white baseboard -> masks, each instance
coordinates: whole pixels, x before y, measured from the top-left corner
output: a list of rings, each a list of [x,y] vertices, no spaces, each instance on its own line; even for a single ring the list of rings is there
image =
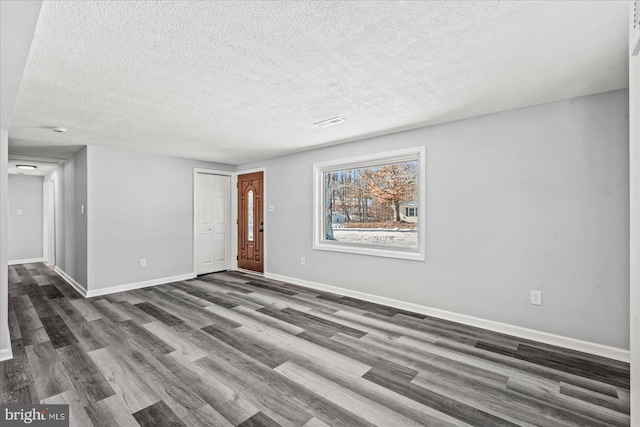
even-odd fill
[[[84,297],[88,298],[105,295],[137,289],[180,281],[192,279],[196,277],[195,273],[190,273],[176,276],[154,279],[146,281],[126,284],[95,290],[87,290],[57,266],[53,269],[58,274]]]
[[[87,290],[70,276],[65,272],[57,266],[54,266],[54,271],[59,275],[69,284],[84,297],[86,298],[87,296]]]
[[[9,347],[7,348],[0,349],[0,362],[12,359],[13,357],[11,345],[11,337],[10,337],[8,325],[5,324],[2,331],[2,334],[7,336],[8,337]]]
[[[86,297],[92,297],[127,291],[137,289],[165,284],[175,282],[192,279],[196,277],[196,273],[188,273],[181,275],[161,278],[140,282],[126,284],[100,289],[88,291]]]
[[[9,349],[0,349],[0,362],[12,359],[13,357],[11,348],[7,348]]]
[[[36,263],[43,262],[46,260],[43,258],[35,258],[31,259],[13,260],[8,260],[8,265],[26,264],[31,263]]]
[[[271,273],[265,273],[266,278],[294,284],[308,288],[329,292],[350,297],[430,316],[517,337],[608,358],[628,363],[630,362],[630,352],[626,350],[536,330],[447,311],[389,298],[305,280]]]

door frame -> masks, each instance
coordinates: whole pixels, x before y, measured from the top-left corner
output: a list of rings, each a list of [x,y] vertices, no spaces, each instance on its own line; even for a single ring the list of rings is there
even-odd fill
[[[56,219],[55,211],[56,207],[55,198],[56,193],[55,188],[56,181],[54,176],[43,182],[43,254],[44,262],[50,267],[54,267],[56,262],[56,223],[55,225]]]
[[[268,258],[267,244],[268,240],[268,231],[269,231],[267,214],[268,210],[267,177],[267,167],[256,168],[236,171],[233,179],[232,186],[236,188],[232,196],[232,202],[235,209],[234,213],[232,209],[232,215],[234,214],[236,219],[236,223],[232,223],[232,227],[234,234],[234,239],[235,245],[233,250],[235,257],[232,257],[232,261],[233,269],[236,270],[248,273],[262,276],[266,275],[268,270],[267,266]],[[263,273],[238,268],[238,262],[237,258],[238,254],[238,225],[237,227],[238,212],[237,208],[238,202],[238,176],[257,172],[263,172],[263,218],[264,228],[263,237]]]
[[[231,220],[231,243],[230,241],[231,247],[230,254],[231,258],[230,269],[237,269],[237,264],[234,255],[234,250],[233,248],[237,246],[237,225],[233,222],[233,218],[237,218],[237,207],[234,207],[234,195],[235,193],[237,198],[237,190],[234,194],[234,181],[237,182],[237,178],[234,172],[201,168],[193,168],[193,178],[192,182],[193,186],[192,191],[192,231],[193,263],[193,274],[197,276],[197,264],[198,256],[197,249],[197,226],[196,222],[197,200],[197,177],[198,173],[214,175],[229,176],[231,183],[230,193],[231,213],[230,222]],[[236,247],[235,252],[238,252]]]

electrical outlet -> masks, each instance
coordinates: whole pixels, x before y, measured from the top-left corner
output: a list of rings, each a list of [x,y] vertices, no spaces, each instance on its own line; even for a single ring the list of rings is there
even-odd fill
[[[306,260],[305,257],[301,257],[300,261],[300,265],[303,266],[307,265],[306,264]]]
[[[144,258],[140,259],[140,267],[145,267],[147,266],[146,261],[146,260],[147,259]]]
[[[542,292],[537,290],[531,290],[530,293],[530,300],[531,304],[536,305],[542,305]]]
[[[22,215],[23,212],[22,209],[18,209],[17,211],[17,215]]]

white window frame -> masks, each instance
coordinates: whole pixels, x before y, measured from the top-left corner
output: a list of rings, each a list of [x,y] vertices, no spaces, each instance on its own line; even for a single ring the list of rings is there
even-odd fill
[[[313,249],[338,252],[421,261],[425,261],[426,232],[426,193],[425,146],[379,153],[332,161],[313,163]],[[381,248],[336,241],[327,241],[323,239],[324,221],[324,204],[323,173],[351,169],[376,166],[387,164],[406,162],[407,161],[418,161],[417,197],[416,205],[423,214],[418,217],[418,247],[409,249],[398,247],[389,247]]]

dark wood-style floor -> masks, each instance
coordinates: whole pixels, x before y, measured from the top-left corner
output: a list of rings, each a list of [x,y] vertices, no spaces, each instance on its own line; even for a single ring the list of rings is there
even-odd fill
[[[217,273],[192,280],[105,296],[85,299],[43,264],[9,266],[9,321],[14,359],[0,363],[1,401],[5,403],[68,403],[73,426],[308,426],[435,426],[454,425],[629,426],[629,364],[544,345],[345,297],[320,292],[237,272]]]

